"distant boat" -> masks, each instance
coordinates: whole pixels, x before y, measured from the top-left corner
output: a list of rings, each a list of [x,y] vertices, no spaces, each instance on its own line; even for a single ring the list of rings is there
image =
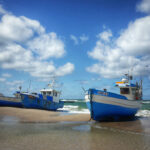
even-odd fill
[[[52,84],[49,84],[50,88],[40,90],[41,93],[37,94],[38,93],[32,93],[26,92],[20,93],[23,106],[26,108],[44,109],[49,110],[54,110],[54,111],[58,109],[58,108],[62,108],[64,106],[64,102],[62,101],[60,101],[60,96],[61,92],[54,89]]]
[[[22,107],[21,99],[18,97],[9,97],[5,96],[2,94],[0,94],[0,106],[4,106],[13,107]]]
[[[116,86],[120,88],[120,94],[109,92],[105,89],[103,90],[91,89],[87,90],[85,97],[86,103],[89,109],[91,114],[91,118],[98,121],[105,120],[118,120],[124,118],[129,118],[134,117],[138,110],[140,109],[142,101],[142,80],[141,83],[132,84],[131,82],[132,76],[130,76],[127,74],[126,73],[126,78],[122,79],[122,81],[120,82],[116,82]]]

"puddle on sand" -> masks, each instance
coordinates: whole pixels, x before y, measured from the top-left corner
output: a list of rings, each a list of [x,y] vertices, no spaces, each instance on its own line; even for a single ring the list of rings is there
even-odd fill
[[[4,117],[0,117],[0,123],[12,124],[19,123],[20,122],[19,118],[12,116],[2,116]]]
[[[78,125],[80,126],[75,126],[71,128],[74,130],[81,131],[82,132],[86,132],[91,130],[91,126],[89,125]]]

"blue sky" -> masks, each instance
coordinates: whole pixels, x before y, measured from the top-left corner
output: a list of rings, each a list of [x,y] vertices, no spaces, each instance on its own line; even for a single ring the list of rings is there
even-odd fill
[[[51,76],[55,75],[61,85],[62,95],[63,98],[83,98],[84,93],[81,87],[86,89],[94,87],[101,89],[106,88],[110,91],[115,92],[119,90],[114,87],[114,82],[120,80],[123,75],[129,71],[135,76],[135,81],[143,77],[144,99],[149,99],[150,95],[150,26],[150,0],[128,0],[124,1],[120,0],[51,0],[0,0],[0,92],[6,95],[12,95],[13,92],[17,90],[20,84],[25,92],[28,88],[31,80],[31,85],[30,90],[37,91],[46,86],[49,81]]]

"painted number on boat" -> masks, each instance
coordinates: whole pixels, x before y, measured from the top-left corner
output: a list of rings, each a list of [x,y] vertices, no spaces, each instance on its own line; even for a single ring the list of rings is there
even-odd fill
[[[103,95],[107,96],[108,94],[108,93],[100,91],[96,92],[101,95]]]

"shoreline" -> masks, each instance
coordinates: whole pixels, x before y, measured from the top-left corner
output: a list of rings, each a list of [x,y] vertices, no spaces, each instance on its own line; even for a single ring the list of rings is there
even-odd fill
[[[133,132],[137,133],[141,133],[150,135],[150,117],[139,117],[136,119],[131,121],[127,121],[109,122],[98,122],[91,120],[90,119],[90,114],[69,114],[68,112],[56,111],[52,111],[33,109],[20,108],[8,107],[0,107],[0,122],[9,123],[15,122],[16,123],[63,123],[74,123],[72,124],[81,123],[86,123],[88,124],[90,122],[101,127],[113,128],[116,129],[120,130]]]

